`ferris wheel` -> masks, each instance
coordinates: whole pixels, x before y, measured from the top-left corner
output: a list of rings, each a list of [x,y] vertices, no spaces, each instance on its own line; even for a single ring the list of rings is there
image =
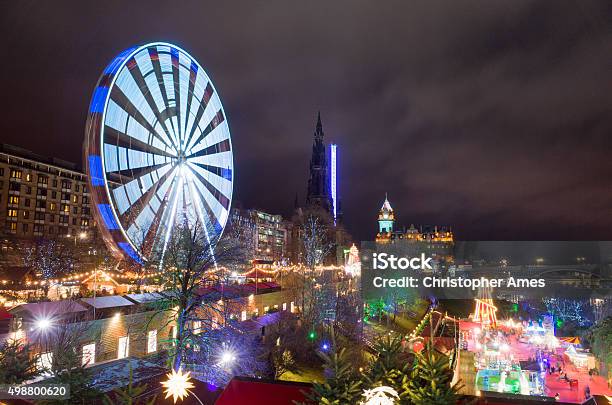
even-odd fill
[[[213,246],[220,237],[228,219],[233,189],[233,155],[229,128],[218,93],[203,68],[185,51],[173,45],[159,42],[127,49],[116,57],[106,68],[99,79],[90,103],[84,147],[84,160],[90,184],[95,215],[103,238],[114,254],[142,263],[162,258],[173,230],[178,223],[200,228]]]

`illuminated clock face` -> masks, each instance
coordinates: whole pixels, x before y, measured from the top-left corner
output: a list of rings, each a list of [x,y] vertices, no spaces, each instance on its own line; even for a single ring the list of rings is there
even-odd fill
[[[105,69],[94,92],[89,111],[85,156],[96,210],[104,238],[113,252],[140,262],[162,258],[170,236],[178,223],[199,226],[211,241],[218,240],[227,222],[233,191],[233,155],[229,128],[219,96],[209,77],[195,59],[182,49],[168,43],[153,43],[129,49],[117,56]]]

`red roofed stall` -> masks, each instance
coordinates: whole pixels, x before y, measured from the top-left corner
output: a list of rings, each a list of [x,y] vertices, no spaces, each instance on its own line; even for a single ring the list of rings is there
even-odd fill
[[[280,381],[271,381],[245,377],[234,377],[221,394],[214,405],[237,405],[241,404],[256,405],[284,405],[291,404],[295,401],[305,401],[306,397],[303,393],[312,390],[312,385],[307,383]]]

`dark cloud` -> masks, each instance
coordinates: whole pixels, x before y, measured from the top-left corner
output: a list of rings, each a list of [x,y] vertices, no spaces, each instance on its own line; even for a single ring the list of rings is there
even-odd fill
[[[452,225],[461,238],[520,239],[612,239],[612,90],[612,5],[609,1],[551,2],[518,0],[508,1],[308,1],[269,0],[265,1],[181,2],[144,1],[68,2],[19,1],[5,4],[0,21],[0,32],[4,44],[0,73],[2,88],[0,139],[41,153],[79,161],[88,100],[100,71],[117,52],[133,44],[162,39],[180,44],[200,61],[214,80],[228,114],[236,155],[236,197],[246,204],[275,212],[290,213],[295,192],[304,197],[310,147],[317,109],[322,109],[326,137],[340,144],[341,174],[340,185],[348,228],[359,238],[372,238],[376,213],[387,191],[402,223],[438,223]]]

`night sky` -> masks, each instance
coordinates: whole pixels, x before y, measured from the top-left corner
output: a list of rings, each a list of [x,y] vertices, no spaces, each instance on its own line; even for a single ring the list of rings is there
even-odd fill
[[[232,133],[236,168],[235,196],[243,205],[285,214],[291,213],[295,193],[305,196],[311,146],[317,111],[321,110],[326,140],[340,144],[340,187],[347,227],[357,239],[373,239],[377,212],[387,191],[400,223],[451,225],[460,239],[612,239],[612,1],[592,1],[406,1],[338,0],[328,1],[77,1],[3,1],[0,16],[1,55],[0,141],[24,147],[41,154],[80,162],[86,112],[92,91],[102,69],[118,52],[132,45],[159,40],[176,43],[194,56],[210,75],[222,99]]]

